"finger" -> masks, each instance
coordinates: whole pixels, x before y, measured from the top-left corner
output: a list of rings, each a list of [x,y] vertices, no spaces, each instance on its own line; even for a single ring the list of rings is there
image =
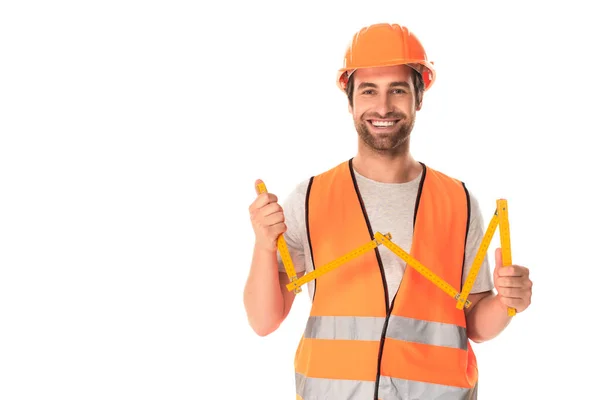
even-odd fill
[[[281,223],[277,223],[269,227],[269,230],[271,234],[279,236],[279,235],[284,233],[287,229],[287,227],[285,223],[283,222],[279,222]]]
[[[277,203],[276,202],[272,202],[262,207],[258,210],[257,217],[260,218],[265,218],[275,213],[282,212],[283,210],[281,206]]]
[[[278,200],[277,196],[271,193],[261,193],[263,194],[259,194],[256,198],[251,204],[249,208],[251,212],[255,211],[265,206],[270,203],[276,203]]]
[[[284,216],[283,212],[276,212],[265,217],[262,221],[263,221],[262,225],[266,227],[270,227],[280,223],[284,223]]]
[[[496,280],[496,284],[498,287],[515,288],[525,288],[527,287],[525,283],[522,278],[518,277],[508,276],[501,276],[503,277],[498,277]]]
[[[496,267],[501,267],[503,266],[502,259],[502,255],[501,248],[496,248],[495,253],[495,261]]]
[[[526,296],[526,290],[522,288],[498,287],[500,288],[497,288],[499,294],[503,297],[515,299],[524,299]]]
[[[498,274],[499,277],[522,277],[524,276],[522,268],[520,268],[517,266],[508,266],[499,269]]]
[[[502,255],[501,250],[500,248],[496,248],[495,253],[495,265],[493,273],[495,277],[498,277],[499,271],[502,267]]]
[[[266,186],[262,180],[261,179],[257,179],[255,182],[255,190],[257,195],[268,192]]]

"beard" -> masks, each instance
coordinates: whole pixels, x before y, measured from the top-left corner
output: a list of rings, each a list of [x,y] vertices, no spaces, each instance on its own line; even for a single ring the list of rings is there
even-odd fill
[[[377,152],[392,153],[400,152],[403,148],[414,126],[414,117],[410,118],[405,114],[400,112],[393,112],[382,116],[375,114],[364,115],[359,119],[355,121],[355,127],[360,138],[368,147]],[[382,132],[377,132],[378,129],[372,126],[368,120],[373,119],[394,119],[398,120],[390,131]]]

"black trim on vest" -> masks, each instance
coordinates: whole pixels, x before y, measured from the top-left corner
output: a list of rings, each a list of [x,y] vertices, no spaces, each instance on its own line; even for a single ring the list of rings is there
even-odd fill
[[[316,269],[316,265],[314,263],[313,251],[312,244],[310,236],[309,221],[309,198],[313,181],[315,176],[312,176],[309,180],[306,193],[305,200],[305,225],[307,237],[310,253],[310,260],[313,266],[313,269]],[[314,281],[314,288],[313,293],[312,300],[313,302],[316,294],[317,280],[316,278]]]
[[[466,195],[467,213],[466,223],[465,242],[463,253],[463,258],[461,274],[461,282],[459,291],[462,291],[462,284],[464,276],[464,272],[466,257],[467,247],[467,243],[469,232],[470,227],[471,209],[470,195],[468,190],[464,182],[461,182]]]
[[[422,166],[423,169],[422,174],[421,180],[419,186],[417,195],[415,205],[413,220],[413,232],[416,222],[417,213],[420,202],[420,200],[427,170],[426,166],[423,162],[419,162]]]
[[[354,173],[352,161],[353,159],[352,157],[348,162],[349,169],[356,194],[360,204],[361,208],[371,239],[374,240],[374,236],[370,222],[366,210],[362,197],[359,190],[355,174]],[[379,266],[381,274],[384,287],[385,297],[385,301],[386,311],[388,306],[389,300],[389,294],[387,288],[387,283],[385,277],[383,265],[380,254],[379,250],[377,247],[374,249]]]

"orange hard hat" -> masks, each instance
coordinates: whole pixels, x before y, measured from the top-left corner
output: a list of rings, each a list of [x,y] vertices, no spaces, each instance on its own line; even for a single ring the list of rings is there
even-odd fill
[[[436,75],[433,66],[433,62],[428,61],[424,48],[416,36],[406,27],[396,24],[381,23],[365,27],[356,33],[346,51],[343,68],[339,69],[337,76],[337,84],[340,89],[345,91],[349,77],[356,69],[374,67],[398,65],[408,65],[420,73],[423,79],[425,90],[429,89],[435,80]]]

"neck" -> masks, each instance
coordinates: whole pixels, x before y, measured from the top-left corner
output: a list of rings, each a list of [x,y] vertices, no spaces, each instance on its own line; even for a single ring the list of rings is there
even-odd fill
[[[378,152],[366,147],[361,143],[359,147],[357,155],[353,158],[353,168],[361,175],[367,178],[378,182],[387,183],[401,183],[408,182],[416,178],[422,170],[422,165],[413,158],[408,149],[408,142],[402,151],[392,152]]]

